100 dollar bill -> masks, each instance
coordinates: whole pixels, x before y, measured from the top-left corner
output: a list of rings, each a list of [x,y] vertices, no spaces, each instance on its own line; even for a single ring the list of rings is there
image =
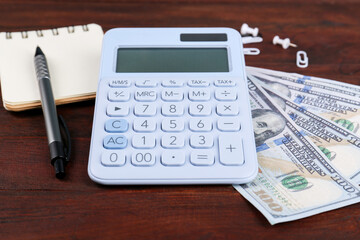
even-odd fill
[[[359,137],[350,131],[338,125],[331,121],[327,120],[300,106],[294,103],[289,99],[280,93],[273,90],[264,85],[261,85],[264,89],[278,105],[285,106],[283,109],[298,126],[305,131],[307,136],[312,140],[327,157],[332,164],[346,177],[349,178],[359,185],[360,181],[360,158],[355,156],[360,156],[360,137]]]
[[[285,79],[291,78],[292,79],[296,79],[296,82],[301,82],[305,84],[320,84],[324,86],[325,88],[330,87],[334,87],[337,89],[341,89],[350,91],[354,93],[360,94],[360,86],[355,85],[343,82],[341,82],[334,80],[322,78],[311,76],[307,76],[296,73],[290,73],[261,68],[253,67],[248,67],[247,65],[246,69],[247,73],[251,73],[258,72],[271,76],[280,78]]]
[[[251,67],[247,67],[247,73],[255,76],[259,73],[267,75],[285,81],[294,83],[298,83],[309,87],[329,91],[335,94],[341,94],[345,96],[351,97],[355,97],[360,98],[360,87],[355,85],[342,83],[343,82],[339,82],[332,80],[327,80],[325,79],[302,75],[294,73],[289,73],[260,68]]]
[[[323,117],[326,119],[333,121],[339,125],[342,126],[355,133],[360,133],[360,98],[356,97],[352,97],[336,92],[332,92],[328,90],[312,87],[305,84],[290,82],[261,73],[252,73],[248,76],[253,77],[265,84],[270,88],[282,93],[289,98],[295,103],[305,107],[318,115]]]
[[[358,187],[345,177],[331,164],[327,158],[296,125],[282,109],[276,106],[267,93],[253,81],[249,80],[248,85],[253,118],[253,124],[259,164],[259,173],[255,180],[248,184],[233,186],[259,210],[264,214],[271,224],[295,220],[355,203],[360,202],[360,193]]]

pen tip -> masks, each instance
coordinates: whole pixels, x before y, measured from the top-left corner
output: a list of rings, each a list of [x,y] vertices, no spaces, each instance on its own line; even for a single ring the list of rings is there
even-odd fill
[[[41,48],[37,46],[35,54],[35,56],[40,55],[44,55],[44,54],[41,49]]]

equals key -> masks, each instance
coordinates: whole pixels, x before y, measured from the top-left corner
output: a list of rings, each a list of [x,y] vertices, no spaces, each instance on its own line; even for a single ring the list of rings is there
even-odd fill
[[[190,160],[193,165],[200,166],[209,166],[214,164],[214,154],[212,151],[206,150],[198,150],[196,151],[192,151],[190,158]]]

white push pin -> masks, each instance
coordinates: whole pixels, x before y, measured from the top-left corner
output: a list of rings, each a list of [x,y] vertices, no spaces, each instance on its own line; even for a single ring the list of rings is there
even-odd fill
[[[243,25],[242,23],[241,29],[240,31],[241,35],[245,35],[249,34],[253,36],[254,37],[256,37],[258,35],[259,31],[260,30],[256,27],[254,28],[250,28],[245,22]]]
[[[287,49],[289,46],[293,47],[297,47],[297,45],[292,43],[291,43],[289,38],[281,39],[280,40],[279,36],[275,36],[273,39],[273,43],[274,45],[278,44],[282,45],[283,49]]]

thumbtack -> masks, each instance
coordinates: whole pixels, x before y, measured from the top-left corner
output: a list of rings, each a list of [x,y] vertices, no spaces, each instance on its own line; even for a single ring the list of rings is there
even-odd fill
[[[249,34],[253,36],[254,37],[256,37],[258,35],[259,31],[260,30],[256,27],[254,28],[250,28],[245,22],[243,25],[242,23],[241,29],[240,31],[241,35],[245,35]]]
[[[293,47],[297,47],[297,45],[292,43],[291,43],[289,38],[282,39],[278,38],[280,37],[276,35],[273,39],[273,44],[275,45],[277,44],[282,45],[283,49],[287,49],[289,46]]]

